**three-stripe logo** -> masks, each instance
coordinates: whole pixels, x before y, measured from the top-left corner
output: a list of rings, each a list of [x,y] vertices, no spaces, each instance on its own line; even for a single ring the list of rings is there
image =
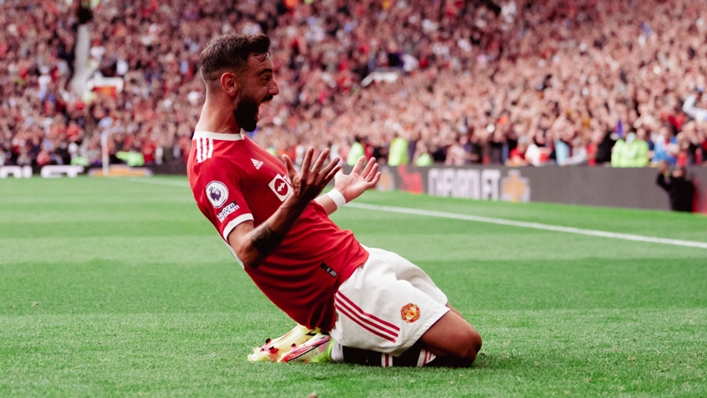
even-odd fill
[[[213,138],[200,137],[195,139],[196,151],[196,158],[198,164],[212,157],[213,153]]]

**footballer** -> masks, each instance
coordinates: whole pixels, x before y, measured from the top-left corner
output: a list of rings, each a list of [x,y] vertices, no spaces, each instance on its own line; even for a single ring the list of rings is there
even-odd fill
[[[279,94],[270,53],[270,39],[264,35],[229,34],[214,38],[201,53],[201,76],[206,87],[205,103],[193,136],[188,162],[188,178],[195,199],[200,210],[213,225],[238,263],[266,296],[299,325],[288,334],[257,349],[251,358],[288,362],[342,362],[375,366],[471,366],[482,344],[480,335],[448,302],[447,297],[421,269],[397,254],[361,245],[350,231],[340,229],[328,216],[376,184],[380,177],[375,159],[360,159],[349,174],[343,174],[339,160],[328,161],[330,150],[324,149],[315,159],[313,147],[306,150],[300,171],[296,170],[290,158],[285,155],[279,160],[241,133],[254,131],[259,120],[259,107]],[[335,189],[322,196],[322,190],[333,179]]]

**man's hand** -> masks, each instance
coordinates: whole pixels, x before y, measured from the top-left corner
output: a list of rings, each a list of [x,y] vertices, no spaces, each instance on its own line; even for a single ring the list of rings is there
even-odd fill
[[[313,156],[314,150],[311,146],[307,151],[303,160],[301,172],[297,173],[291,160],[287,155],[283,155],[283,160],[287,169],[288,174],[293,186],[293,191],[286,201],[292,205],[301,206],[305,206],[319,195],[325,187],[341,169],[338,157],[332,161],[322,169],[323,164],[329,155],[330,149],[324,149],[312,167],[311,163]]]
[[[379,167],[375,158],[371,158],[368,162],[365,168],[361,171],[365,157],[360,157],[349,175],[341,173],[336,174],[335,179],[335,188],[341,192],[348,203],[363,194],[368,189],[375,187],[381,175],[378,171]]]
[[[252,269],[257,269],[265,259],[274,252],[285,238],[309,203],[320,194],[323,189],[341,169],[338,158],[331,162],[322,169],[323,165],[329,154],[329,149],[324,150],[311,168],[310,167],[314,150],[310,147],[304,157],[301,173],[297,173],[290,158],[285,155],[283,159],[293,188],[291,193],[275,213],[256,228],[251,220],[240,224],[229,234],[228,239],[229,243],[242,263]]]
[[[329,156],[329,148],[322,151],[313,166],[311,165],[314,154],[314,148],[309,147],[302,161],[302,170],[298,174],[289,156],[282,154],[282,159],[287,169],[287,173],[292,181],[292,193],[284,203],[290,202],[291,205],[306,206],[319,195],[326,186],[342,168],[339,164],[339,157],[332,161],[322,169],[325,161]]]
[[[666,175],[668,171],[669,166],[667,161],[664,160],[659,163],[659,174],[663,174]]]

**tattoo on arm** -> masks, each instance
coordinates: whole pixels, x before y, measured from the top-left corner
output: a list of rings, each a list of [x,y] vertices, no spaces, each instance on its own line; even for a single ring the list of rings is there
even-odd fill
[[[266,256],[271,254],[283,240],[285,236],[272,230],[272,229],[267,222],[266,222],[251,232],[251,243],[258,251],[261,255]]]

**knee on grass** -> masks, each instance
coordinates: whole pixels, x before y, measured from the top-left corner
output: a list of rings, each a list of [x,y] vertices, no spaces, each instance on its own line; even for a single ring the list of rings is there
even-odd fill
[[[460,354],[463,354],[460,359],[464,361],[468,361],[468,367],[472,364],[481,348],[482,344],[482,339],[480,335],[477,331],[473,329],[464,333],[465,335],[463,340],[464,344]]]
[[[482,345],[482,340],[480,335],[476,330],[473,329],[469,330],[462,330],[456,331],[448,337],[459,343],[455,345],[457,346],[443,355],[446,360],[445,363],[448,363],[448,366],[459,367],[468,367],[472,365]]]

